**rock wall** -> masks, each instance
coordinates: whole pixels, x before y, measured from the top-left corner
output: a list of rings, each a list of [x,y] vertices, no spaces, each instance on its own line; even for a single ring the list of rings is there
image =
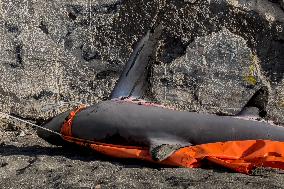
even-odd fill
[[[269,89],[268,116],[278,122],[284,122],[284,11],[283,0],[276,1],[260,0],[217,0],[205,1],[197,0],[193,1],[185,0],[77,0],[0,0],[0,80],[0,106],[2,111],[9,112],[28,119],[45,119],[80,103],[92,104],[101,100],[107,99],[136,43],[151,26],[158,22],[162,22],[164,27],[159,47],[156,54],[150,79],[151,85],[151,98],[163,103],[171,105],[180,109],[227,114],[234,114],[238,112],[258,89],[265,84]]]

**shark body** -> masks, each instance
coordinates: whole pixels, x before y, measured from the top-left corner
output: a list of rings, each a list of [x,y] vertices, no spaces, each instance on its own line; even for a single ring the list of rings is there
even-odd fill
[[[138,103],[133,103],[129,101],[117,100],[121,97],[129,97],[142,98],[147,87],[147,77],[149,65],[151,61],[152,54],[157,46],[161,30],[158,26],[156,29],[148,31],[134,50],[120,78],[111,95],[111,99],[117,99],[104,101],[86,108],[78,113],[73,121],[72,128],[72,136],[79,138],[112,144],[148,147],[152,156],[156,160],[161,161],[168,157],[176,150],[182,147],[192,145],[228,141],[251,140],[262,139],[280,141],[284,141],[284,127],[278,126],[270,122],[247,119],[244,119],[248,117],[257,117],[261,110],[257,104],[249,103],[240,114],[234,117],[230,116],[220,116],[200,113],[180,111],[154,106],[145,105]],[[71,111],[67,111],[55,117],[42,126],[57,132],[60,132],[62,126]],[[42,130],[38,130],[38,135],[42,138],[54,144],[61,144],[62,138]],[[258,99],[264,94],[257,94]]]

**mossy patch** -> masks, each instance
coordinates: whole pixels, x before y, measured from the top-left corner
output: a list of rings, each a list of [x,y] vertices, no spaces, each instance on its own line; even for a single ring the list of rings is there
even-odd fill
[[[251,55],[252,63],[253,64],[249,66],[249,68],[248,72],[246,76],[244,76],[244,80],[247,84],[251,86],[255,86],[257,83],[257,70],[256,66],[258,61],[258,59],[256,55]]]
[[[280,107],[283,107],[284,109],[284,99],[281,99],[280,102]]]
[[[257,81],[255,77],[253,76],[245,76],[244,79],[249,85],[251,85],[255,86],[257,83]]]

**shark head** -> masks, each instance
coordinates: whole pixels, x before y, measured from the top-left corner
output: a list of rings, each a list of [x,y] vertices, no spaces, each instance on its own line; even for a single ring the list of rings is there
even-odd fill
[[[62,145],[66,144],[66,143],[62,137],[56,133],[60,133],[61,132],[61,128],[65,120],[68,116],[70,112],[71,111],[67,111],[65,112],[60,114],[54,117],[49,119],[42,125],[41,126],[52,131],[57,132],[55,133],[42,129],[38,129],[37,131],[37,135],[41,138],[50,143],[56,145]]]

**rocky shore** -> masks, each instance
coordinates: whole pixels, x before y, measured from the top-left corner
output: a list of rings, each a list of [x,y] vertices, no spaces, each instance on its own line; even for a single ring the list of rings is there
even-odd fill
[[[214,113],[224,115],[233,115],[239,112],[257,90],[264,85],[268,88],[269,96],[266,119],[270,119],[278,123],[284,124],[284,0],[213,0],[209,1],[193,0],[50,0],[0,0],[0,111],[40,124],[48,118],[82,103],[91,104],[107,99],[136,43],[155,23],[163,23],[163,30],[159,46],[155,53],[149,78],[150,87],[148,98],[157,102],[183,110]],[[141,162],[116,160],[100,156],[87,150],[62,148],[50,145],[38,138],[33,129],[19,123],[11,123],[0,117],[0,188],[150,188],[283,188],[283,172],[278,170],[258,169],[250,176],[232,172],[212,166],[200,169],[163,168]]]

